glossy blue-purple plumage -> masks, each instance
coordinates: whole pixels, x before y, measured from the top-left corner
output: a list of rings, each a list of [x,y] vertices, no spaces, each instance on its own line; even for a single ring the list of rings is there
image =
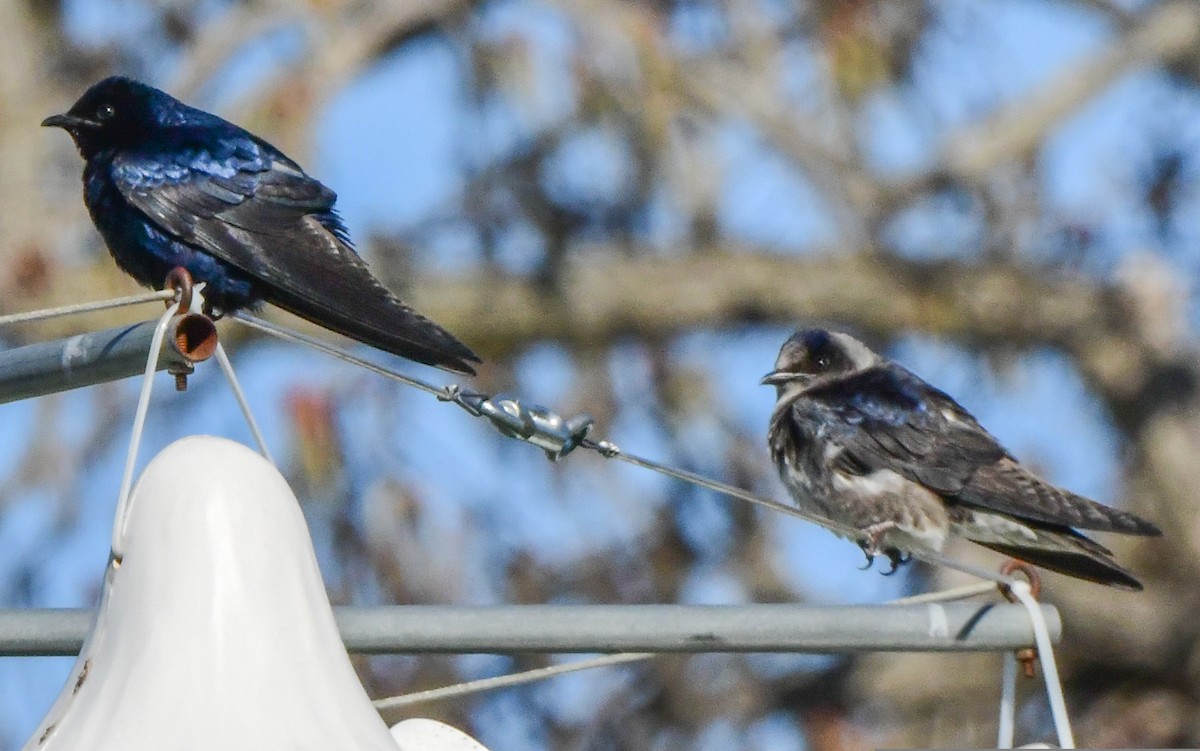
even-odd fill
[[[334,210],[336,195],[271,145],[219,117],[191,107],[158,90],[130,79],[113,77],[94,85],[66,114],[48,118],[44,123],[69,130],[85,160],[84,198],[94,222],[119,266],[144,285],[160,287],[171,269],[181,265],[206,286],[205,297],[211,307],[227,313],[269,301],[321,325],[377,347],[417,361],[467,373],[478,358],[450,334],[404,305],[379,283],[353,249],[347,231]]]
[[[131,209],[125,201],[112,178],[112,166],[106,159],[88,161],[84,174],[85,201],[95,225],[103,237],[119,267],[145,286],[160,286],[174,267],[185,267],[194,278],[208,283],[205,293],[210,303],[218,310],[231,311],[247,307],[257,307],[259,300],[254,291],[252,279],[237,269],[207,253],[197,249],[163,231],[154,223]],[[161,165],[151,164],[146,171],[147,175],[158,169],[161,175]]]

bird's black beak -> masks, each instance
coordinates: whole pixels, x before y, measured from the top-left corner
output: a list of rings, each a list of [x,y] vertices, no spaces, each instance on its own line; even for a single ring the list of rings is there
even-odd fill
[[[775,386],[783,384],[795,379],[796,374],[792,372],[777,370],[765,375],[760,381],[760,385],[770,385]]]
[[[69,114],[59,114],[48,117],[41,122],[42,127],[57,127],[62,128],[70,132],[74,132],[80,130],[98,128],[100,124],[96,122],[84,118]]]

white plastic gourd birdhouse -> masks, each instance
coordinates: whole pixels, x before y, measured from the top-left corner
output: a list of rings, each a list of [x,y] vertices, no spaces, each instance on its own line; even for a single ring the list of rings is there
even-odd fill
[[[25,747],[26,751],[235,751],[239,750],[386,751],[487,751],[465,735],[427,719],[416,722],[411,733],[391,733],[373,708],[352,667],[339,635],[303,517],[292,491],[275,467],[241,444],[214,437],[190,437],[170,445],[148,465],[130,499],[122,545],[123,559],[109,568],[98,617],[62,693]]]
[[[440,722],[424,718],[413,718],[402,721],[391,728],[392,735],[402,749],[435,749],[439,751],[489,751],[472,738],[452,727]]]

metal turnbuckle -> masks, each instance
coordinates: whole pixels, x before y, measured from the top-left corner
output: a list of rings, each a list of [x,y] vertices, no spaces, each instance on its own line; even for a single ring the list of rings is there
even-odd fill
[[[571,452],[583,442],[592,428],[594,420],[590,415],[583,414],[565,418],[545,406],[523,403],[517,397],[498,395],[492,397],[456,390],[447,396],[447,400],[457,403],[469,412],[485,418],[503,435],[525,441],[541,448],[551,461],[557,461]]]

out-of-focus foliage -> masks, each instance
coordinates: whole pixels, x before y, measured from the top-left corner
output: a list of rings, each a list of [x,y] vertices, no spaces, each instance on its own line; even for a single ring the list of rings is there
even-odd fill
[[[209,2],[166,0],[21,0],[0,4],[0,260],[0,313],[129,291],[88,222],[79,199],[79,162],[64,136],[36,128],[95,80],[114,71],[137,76],[244,125],[282,148],[335,188],[358,243],[387,282],[488,359],[475,386],[595,415],[600,431],[626,447],[781,498],[762,440],[772,395],[756,385],[791,327],[803,320],[853,328],[962,400],[1018,454],[1057,481],[1157,520],[1165,539],[1110,542],[1148,586],[1139,596],[1048,576],[1047,595],[1064,613],[1063,670],[1082,746],[1200,745],[1200,587],[1200,481],[1196,330],[1197,161],[1200,156],[1200,6],[1191,2],[846,0],[693,2],[593,0]],[[551,467],[532,448],[508,442],[449,407],[305,352],[243,338],[234,360],[307,512],[332,597],[358,603],[873,601],[958,580],[915,567],[893,580],[857,570],[858,550],[818,530],[586,455]],[[499,749],[820,749],[990,745],[995,734],[999,657],[873,655],[823,658],[714,655],[670,658],[420,710],[462,726]],[[134,391],[122,384],[0,408],[0,605],[87,605],[100,578]],[[373,695],[415,690],[542,663],[539,658],[387,657],[359,663]],[[192,431],[247,435],[219,377],[202,371],[187,394],[157,399],[146,450]],[[0,670],[0,726],[9,747],[19,743],[51,701],[66,666],[32,659]],[[1021,736],[1033,738],[1050,730],[1040,693],[1022,689]],[[12,344],[110,320],[104,317],[5,332]],[[952,554],[996,566],[997,557],[962,547]]]

